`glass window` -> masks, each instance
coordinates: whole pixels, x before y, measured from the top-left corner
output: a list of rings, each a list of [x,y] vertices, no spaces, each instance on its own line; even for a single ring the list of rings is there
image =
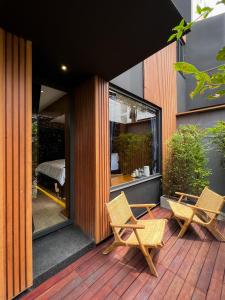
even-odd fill
[[[111,185],[114,186],[150,176],[159,173],[159,151],[158,128],[158,115],[157,110],[151,108],[151,106],[136,100],[119,92],[111,90],[109,94],[109,109],[110,131],[110,142],[111,164]]]

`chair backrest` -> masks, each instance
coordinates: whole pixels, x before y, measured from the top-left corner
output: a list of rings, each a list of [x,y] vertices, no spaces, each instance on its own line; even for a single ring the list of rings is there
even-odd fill
[[[122,193],[112,200],[110,202],[106,203],[106,207],[109,215],[110,221],[114,224],[126,224],[133,216],[132,212],[130,208],[125,194],[123,193],[125,192],[120,192]],[[117,228],[116,231],[118,234],[121,228]]]
[[[224,197],[218,194],[211,190],[207,187],[205,187],[200,196],[197,202],[196,201],[196,206],[207,209],[217,211],[221,211],[222,208],[224,203]],[[207,212],[205,213],[211,220],[214,219],[216,216],[216,214]]]

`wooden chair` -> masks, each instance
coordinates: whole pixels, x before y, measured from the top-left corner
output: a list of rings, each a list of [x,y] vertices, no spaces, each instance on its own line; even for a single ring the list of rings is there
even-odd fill
[[[173,212],[173,216],[178,222],[181,228],[178,238],[184,237],[183,236],[191,223],[196,223],[207,228],[216,239],[220,241],[225,241],[225,238],[219,230],[216,225],[216,218],[220,213],[222,209],[224,202],[224,197],[214,192],[207,187],[205,187],[200,196],[191,195],[183,193],[177,192],[176,194],[181,196],[177,202],[170,200],[168,201]],[[181,203],[181,202],[185,197],[190,198],[197,200],[196,204],[192,205]]]
[[[167,220],[162,219],[142,220],[137,220],[132,213],[131,208],[146,208],[151,216],[150,210],[157,205],[153,204],[137,204],[129,205],[126,197],[123,191],[121,194],[114,199],[108,203],[106,205],[110,220],[110,224],[112,228],[114,235],[114,241],[108,248],[104,250],[103,254],[107,254],[111,252],[115,247],[119,246],[138,247],[142,252],[147,262],[151,272],[154,276],[158,276],[156,269],[153,263],[153,250],[159,248],[160,248],[164,245],[163,238],[165,227]],[[126,240],[124,238],[124,234],[127,229],[131,229],[132,231]]]

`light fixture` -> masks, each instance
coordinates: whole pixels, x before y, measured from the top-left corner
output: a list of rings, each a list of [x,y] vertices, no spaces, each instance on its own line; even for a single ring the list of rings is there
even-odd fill
[[[66,71],[67,71],[67,66],[62,64],[61,66],[61,70]]]
[[[41,90],[41,93],[44,93],[44,90]]]

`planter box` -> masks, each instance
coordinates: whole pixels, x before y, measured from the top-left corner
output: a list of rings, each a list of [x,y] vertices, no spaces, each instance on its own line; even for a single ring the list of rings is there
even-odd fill
[[[164,195],[163,194],[160,198],[160,205],[161,207],[166,209],[171,210],[170,206],[168,202],[169,198]]]

